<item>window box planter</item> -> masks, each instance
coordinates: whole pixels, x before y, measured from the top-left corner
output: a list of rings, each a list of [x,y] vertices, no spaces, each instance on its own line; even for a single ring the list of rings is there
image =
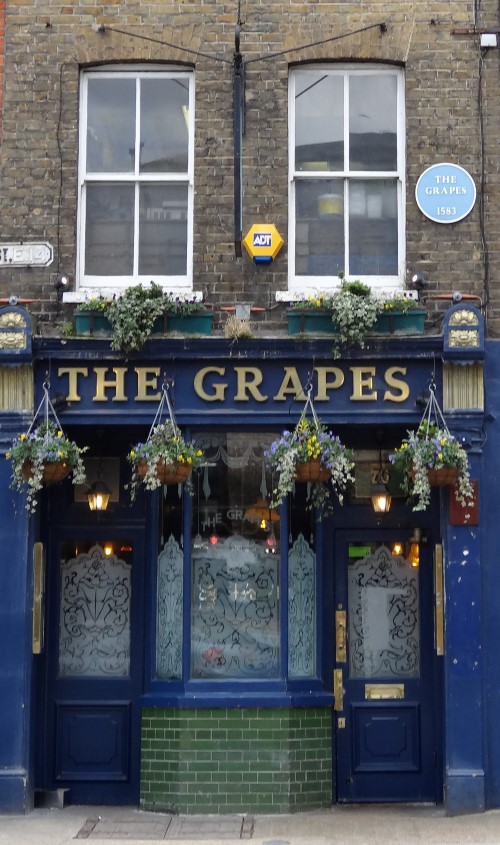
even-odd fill
[[[201,311],[184,315],[174,314],[167,312],[162,316],[156,320],[153,329],[153,334],[164,333],[170,333],[174,332],[186,335],[210,335],[212,331],[213,315],[212,311]]]
[[[298,310],[287,310],[288,330],[289,336],[304,334],[327,334],[332,335],[337,333],[336,327],[332,319],[332,314],[326,311],[322,311],[306,310],[302,311]]]
[[[112,328],[107,317],[101,313],[93,311],[81,311],[74,314],[74,321],[75,331],[77,336],[95,335],[108,336],[112,335]]]
[[[392,335],[399,336],[424,334],[426,311],[421,309],[411,309],[405,312],[392,310],[380,314],[373,330],[377,334]]]
[[[401,311],[390,311],[380,314],[370,334],[401,336],[408,335],[419,335],[424,333],[426,310],[412,309],[405,312]],[[337,328],[332,319],[332,314],[326,311],[290,310],[287,314],[289,336],[305,334],[325,334],[334,335],[338,333]]]

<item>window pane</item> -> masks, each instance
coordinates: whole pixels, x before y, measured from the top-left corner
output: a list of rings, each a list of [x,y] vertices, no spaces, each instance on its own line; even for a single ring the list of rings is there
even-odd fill
[[[374,170],[395,171],[397,167],[397,81],[395,75],[358,75],[350,77],[349,106],[349,118],[350,169],[355,171],[364,170]]]
[[[90,79],[88,81],[87,145],[87,172],[133,172],[134,164],[135,130],[135,80],[119,78],[115,79]]]
[[[134,195],[134,187],[130,185],[111,185],[100,184],[87,186],[86,203],[85,273],[91,275],[111,276],[123,274],[130,275],[133,271]]]
[[[288,505],[290,516],[288,544],[288,674],[290,678],[311,678],[317,676],[316,643],[317,639],[316,620],[317,595],[315,537],[317,529],[317,523],[315,513],[307,509],[306,494],[306,485],[297,484],[294,495],[290,497]]]
[[[207,456],[208,465],[196,473],[194,481],[194,516],[192,557],[191,674],[193,678],[273,678],[279,676],[279,610],[278,605],[280,524],[278,511],[270,511],[265,499],[272,488],[272,481],[266,470],[263,453],[273,440],[273,435],[228,433],[224,435],[206,435],[196,439]]]
[[[393,555],[388,545],[378,546],[365,543],[349,543],[348,585],[348,616],[349,670],[351,678],[379,678],[418,677],[420,668],[419,574],[418,569],[402,556]]]
[[[343,184],[342,180],[307,180],[296,181],[296,274],[319,276],[326,275],[337,276],[339,272],[345,268],[344,245],[344,213]]]
[[[368,181],[368,180],[351,181],[349,188],[349,205],[350,209],[349,230],[350,253],[349,260],[349,273],[356,275],[398,275],[398,231],[397,208],[397,185],[395,180]]]
[[[141,84],[141,121],[140,172],[186,172],[188,167],[189,83],[184,77],[177,79],[142,79]]]
[[[129,541],[110,540],[101,545],[82,540],[75,543],[69,541],[61,545],[60,586],[59,664],[59,675],[69,677],[123,678],[129,676],[130,662],[130,625],[132,546]]]
[[[295,122],[295,138],[296,170],[342,170],[344,153],[343,144],[343,77],[333,76],[319,72],[317,73],[298,73],[296,77]]]
[[[187,230],[188,186],[175,184],[155,186],[151,185],[143,185],[140,190],[139,266],[139,274],[185,275],[187,271]]]

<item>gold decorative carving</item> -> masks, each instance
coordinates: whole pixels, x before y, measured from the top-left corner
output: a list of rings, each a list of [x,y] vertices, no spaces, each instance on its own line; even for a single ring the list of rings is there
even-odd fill
[[[475,326],[479,325],[479,317],[470,309],[464,308],[454,312],[450,317],[449,322],[449,326],[456,326],[460,325]]]
[[[479,347],[480,339],[479,331],[475,329],[451,329],[448,336],[449,348],[466,347]]]
[[[8,328],[12,327],[17,328],[26,328],[26,322],[24,318],[21,313],[15,312],[5,312],[0,315],[0,328]]]
[[[0,349],[22,349],[26,348],[27,342],[27,335],[23,332],[0,332]]]

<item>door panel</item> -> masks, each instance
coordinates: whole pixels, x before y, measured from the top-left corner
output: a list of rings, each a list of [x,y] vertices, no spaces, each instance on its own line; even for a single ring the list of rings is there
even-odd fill
[[[338,802],[439,801],[441,777],[437,763],[439,758],[437,710],[438,697],[435,693],[435,659],[433,645],[433,579],[431,554],[426,546],[401,542],[401,532],[376,529],[372,531],[338,531],[336,539],[335,579],[337,688],[344,691],[337,696],[335,719],[336,781]]]
[[[55,536],[51,544],[51,564],[48,611],[45,784],[46,789],[68,787],[72,803],[138,803],[139,790],[141,665],[142,667],[141,608],[142,536],[140,532],[112,530],[96,539],[79,535],[73,538]]]

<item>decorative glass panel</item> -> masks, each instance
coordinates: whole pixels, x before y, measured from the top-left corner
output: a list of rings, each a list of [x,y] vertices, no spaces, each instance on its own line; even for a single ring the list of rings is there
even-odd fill
[[[96,545],[85,551],[80,551],[84,543],[74,545],[68,544],[62,549],[59,645],[59,674],[66,676],[128,677],[130,666],[131,549],[131,544],[110,542],[103,547]],[[115,549],[123,558],[117,556]]]
[[[193,549],[193,558],[191,657],[191,673],[194,678],[210,677],[235,678],[276,677],[279,672],[278,557],[268,554],[257,542],[235,535],[203,549]]]
[[[269,508],[268,500],[274,482],[263,454],[273,441],[273,435],[256,432],[225,432],[201,434],[195,439],[207,458],[207,465],[194,474],[192,565],[191,673],[193,677],[248,678],[276,677],[279,673],[279,635],[278,586],[280,535],[280,511]]]
[[[172,534],[158,557],[157,636],[157,677],[162,678],[182,678],[182,635],[183,569],[183,552]]]
[[[315,582],[316,555],[301,533],[289,551],[288,625],[288,674],[291,678],[314,677],[316,673],[316,590]]]
[[[418,569],[402,556],[393,554],[385,544],[376,549],[375,544],[361,544],[350,543],[348,567],[348,612],[350,677],[355,678],[377,678],[418,677],[420,660],[419,604],[419,586]]]

